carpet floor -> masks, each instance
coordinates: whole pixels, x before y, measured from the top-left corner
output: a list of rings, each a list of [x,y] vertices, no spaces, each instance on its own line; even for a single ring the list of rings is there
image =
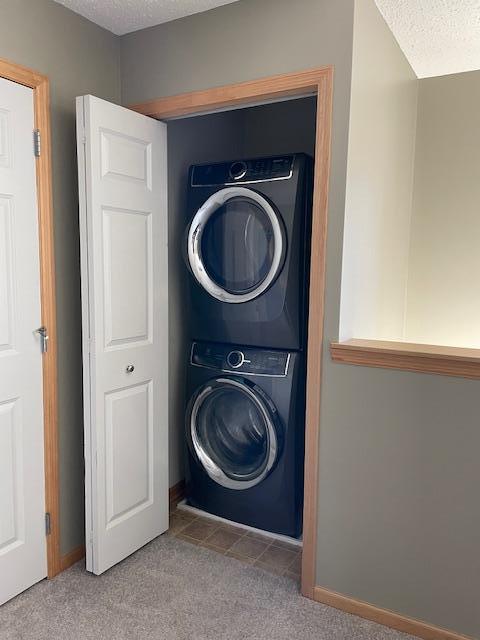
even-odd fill
[[[0,640],[305,640],[408,640],[409,636],[362,619],[310,601],[300,596],[297,583],[290,578],[278,576],[168,535],[160,537],[98,578],[87,573],[82,562],[50,581],[43,581],[0,608]]]

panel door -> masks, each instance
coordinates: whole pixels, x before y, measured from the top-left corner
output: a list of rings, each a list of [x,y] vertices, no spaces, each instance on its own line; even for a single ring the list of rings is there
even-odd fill
[[[98,575],[168,529],[168,349],[166,125],[91,96],[77,97],[77,120],[80,196],[85,417],[86,501],[87,569]]]
[[[45,524],[42,364],[39,337],[34,331],[41,325],[38,222],[35,165],[33,146],[34,113],[33,90],[0,78],[0,605],[47,575]]]

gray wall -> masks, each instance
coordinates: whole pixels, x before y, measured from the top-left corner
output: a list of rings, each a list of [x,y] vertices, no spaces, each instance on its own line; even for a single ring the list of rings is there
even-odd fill
[[[332,364],[326,352],[322,394],[320,434],[320,478],[317,583],[333,590],[395,611],[476,637],[480,636],[480,609],[477,604],[480,587],[480,556],[477,549],[480,532],[480,504],[478,499],[480,435],[478,416],[480,407],[478,382],[431,375]],[[384,69],[393,43],[386,40],[378,15],[370,15],[369,22],[354,22],[370,36],[372,52],[370,72],[395,79],[397,65]],[[326,342],[338,337],[337,326],[329,322],[334,313],[327,312]],[[356,8],[364,9],[372,0],[357,0]],[[443,309],[430,316],[430,324],[435,325]],[[362,180],[362,164],[353,179]],[[393,119],[397,112],[394,105],[388,112]],[[363,152],[371,154],[366,140]],[[400,140],[398,151],[402,150],[404,142]],[[439,107],[434,104],[432,118]]]
[[[341,593],[441,626],[476,637],[480,636],[480,611],[478,605],[480,566],[478,543],[480,531],[478,490],[480,479],[478,452],[480,448],[478,381],[334,364],[328,364],[325,369],[321,420],[319,530],[317,583]]]
[[[187,184],[189,165],[260,155],[271,155],[297,151],[314,155],[316,102],[315,98],[304,98],[279,103],[172,121],[168,125],[169,261],[169,323],[170,331],[169,372],[171,383],[169,411],[169,478],[171,487],[184,478],[184,439],[185,377],[189,351],[187,270],[182,256],[182,245],[187,220]]]
[[[51,83],[51,112],[53,152],[53,185],[57,303],[59,386],[60,475],[61,552],[65,553],[84,541],[83,433],[80,284],[78,218],[78,195],[76,170],[75,121],[75,97],[89,92],[117,103],[120,97],[119,72],[119,42],[113,35],[50,0],[0,0],[0,57],[25,65],[49,76]]]
[[[354,597],[472,635],[480,635],[479,609],[475,598],[479,591],[479,556],[477,546],[480,524],[477,490],[480,472],[476,459],[480,446],[478,383],[458,379],[331,364],[327,343],[338,338],[340,281],[353,26],[353,0],[332,1],[328,0],[244,0],[218,9],[122,37],[121,46],[123,103],[127,104],[157,97],[331,63],[335,65],[334,127],[329,212],[325,338],[320,446],[320,475],[317,584]]]

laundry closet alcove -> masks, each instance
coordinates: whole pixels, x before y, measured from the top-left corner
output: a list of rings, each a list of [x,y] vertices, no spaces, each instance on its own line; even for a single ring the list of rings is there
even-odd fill
[[[185,270],[182,255],[182,236],[185,228],[184,199],[187,164],[217,160],[220,152],[228,158],[246,154],[253,156],[296,151],[315,155],[310,274],[307,386],[302,592],[313,598],[315,571],[319,397],[324,301],[326,223],[332,94],[332,69],[328,67],[157,100],[128,110],[103,103],[89,111],[96,100],[87,96],[79,107],[79,151],[86,159],[81,165],[81,190],[87,195],[82,206],[82,259],[85,338],[84,360],[87,481],[87,567],[98,574],[167,528],[165,516],[168,505],[168,488],[182,478],[181,455],[184,414],[183,385],[186,347]],[[128,447],[128,415],[139,415],[144,425],[144,444]],[[102,233],[93,234],[87,208],[100,208],[106,246],[96,252],[93,243]],[[98,424],[104,402],[106,407],[106,439],[98,438]],[[106,384],[110,366],[121,373],[116,388]],[[142,286],[134,286],[128,296],[119,286],[123,278],[134,280]],[[122,256],[129,255],[132,242],[137,258],[132,265],[122,264]],[[157,331],[161,344],[161,353],[148,355]],[[103,191],[102,180],[107,174],[117,188]],[[151,374],[137,364],[132,356],[140,362],[151,363]],[[130,303],[139,297],[146,302],[136,309]],[[127,467],[135,482],[124,483]],[[112,464],[114,449],[121,464]],[[155,520],[155,526],[148,525],[149,512]],[[165,131],[168,137],[168,154],[165,149]],[[159,440],[156,434],[160,423],[162,433]],[[122,204],[112,201],[122,195]],[[98,444],[104,453],[96,456]]]

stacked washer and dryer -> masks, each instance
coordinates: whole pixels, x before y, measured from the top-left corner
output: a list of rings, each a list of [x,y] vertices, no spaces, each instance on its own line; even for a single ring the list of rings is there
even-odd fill
[[[206,512],[259,529],[299,538],[302,530],[306,355],[309,256],[313,162],[305,153],[288,155],[190,167],[188,204],[190,221],[186,231],[185,249],[190,275],[189,307],[191,347],[187,378],[186,436],[188,447],[186,490],[187,503]]]

